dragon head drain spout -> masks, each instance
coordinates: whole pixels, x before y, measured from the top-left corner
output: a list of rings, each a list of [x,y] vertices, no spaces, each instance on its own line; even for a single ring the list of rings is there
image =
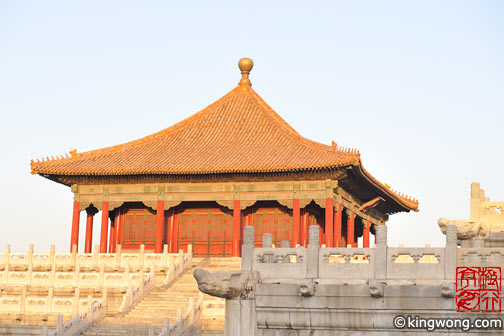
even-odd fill
[[[253,292],[255,278],[255,274],[252,272],[228,271],[219,271],[211,273],[202,269],[195,269],[193,274],[198,284],[199,291],[209,295],[227,299],[238,298],[247,298],[251,296]]]
[[[446,234],[446,227],[449,225],[457,225],[457,239],[463,240],[474,239],[483,239],[487,238],[490,232],[490,227],[486,221],[482,220],[465,220],[461,219],[451,220],[447,218],[440,218],[438,221],[438,225],[443,233]]]

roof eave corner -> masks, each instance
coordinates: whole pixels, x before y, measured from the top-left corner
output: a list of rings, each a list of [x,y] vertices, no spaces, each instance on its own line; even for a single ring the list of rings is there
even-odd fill
[[[413,211],[417,212],[421,211],[418,208],[419,202],[417,201],[406,202],[388,189],[380,182],[375,178],[364,168],[359,157],[359,163],[352,166],[352,170],[357,173],[357,175],[362,177],[371,185],[380,190],[390,198],[394,200],[403,210],[405,212]]]

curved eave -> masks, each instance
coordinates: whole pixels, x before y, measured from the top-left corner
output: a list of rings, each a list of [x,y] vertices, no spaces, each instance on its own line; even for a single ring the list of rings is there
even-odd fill
[[[32,170],[32,174],[41,176],[50,180],[69,186],[71,185],[65,181],[72,177],[81,176],[98,177],[96,176],[109,177],[142,176],[156,175],[161,176],[209,176],[213,175],[222,176],[236,174],[251,174],[256,175],[296,173],[328,171],[339,169],[352,165],[352,163],[348,164],[344,164],[316,167],[283,168],[259,169],[240,169],[213,171],[191,171],[187,172],[183,171],[174,172],[154,171],[142,171],[115,173],[110,172],[92,173],[83,173],[74,171],[70,173],[54,173],[43,171]]]
[[[405,211],[407,212],[412,211],[418,212],[419,201],[415,200],[398,194],[372,176],[362,165],[362,163],[352,166],[352,170],[355,175],[359,177],[374,188],[379,190],[387,199],[393,201],[397,206],[399,211],[396,212]]]
[[[149,169],[141,170],[129,170],[125,169],[109,170],[63,169],[65,170],[44,167],[38,164],[32,164],[32,174],[38,174],[43,176],[48,175],[73,176],[116,176],[120,175],[124,176],[129,175],[201,175],[224,174],[238,174],[242,173],[246,174],[275,173],[302,172],[308,171],[329,170],[348,166],[356,164],[359,160],[359,155],[353,157],[349,157],[345,160],[341,160],[341,162],[337,163],[322,165],[303,166],[297,167],[262,167],[240,168],[209,169],[196,171],[192,170],[153,170]]]

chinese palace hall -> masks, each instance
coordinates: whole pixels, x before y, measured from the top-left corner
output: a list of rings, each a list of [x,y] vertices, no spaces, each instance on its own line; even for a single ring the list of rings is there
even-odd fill
[[[166,244],[169,252],[175,252],[192,244],[194,256],[240,256],[243,226],[254,226],[256,245],[262,244],[263,233],[272,233],[274,245],[307,246],[309,225],[319,225],[321,229],[321,243],[328,247],[357,247],[359,236],[364,247],[369,247],[376,225],[384,225],[390,213],[418,211],[418,201],[395,191],[377,180],[364,168],[358,151],[340,147],[336,144],[326,145],[304,138],[285,121],[252,89],[249,74],[253,66],[252,60],[245,58],[239,61],[241,79],[236,87],[214,103],[184,120],[158,132],[130,142],[96,150],[79,153],[75,150],[64,156],[31,162],[32,173],[70,187],[74,197],[70,244],[71,249],[79,245],[80,211],[86,211],[84,252],[92,252],[94,223],[98,221],[101,226],[99,241],[100,253],[115,252],[119,244],[122,249],[135,250],[143,243],[146,249],[162,252]]]

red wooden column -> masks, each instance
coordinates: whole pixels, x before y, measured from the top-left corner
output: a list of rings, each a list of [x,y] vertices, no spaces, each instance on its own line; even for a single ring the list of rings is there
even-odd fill
[[[309,212],[305,211],[302,216],[301,223],[302,221],[301,238],[301,245],[305,247],[307,247],[308,243],[308,213]]]
[[[94,216],[96,212],[94,208],[93,207],[86,209],[87,216],[86,225],[85,244],[85,248],[84,252],[87,253],[91,253],[92,251],[92,242],[93,226],[93,222]]]
[[[117,245],[121,244],[119,240],[120,227],[121,221],[121,211],[118,207],[115,211],[116,212],[115,217],[115,241],[114,252],[118,251],[117,250]]]
[[[240,201],[238,200],[234,200],[233,213],[233,225],[232,248],[232,256],[235,257],[239,257],[240,255],[240,246],[239,246],[241,234],[241,229],[240,216],[241,218]]]
[[[173,218],[172,231],[172,248],[171,253],[177,253],[178,245],[178,214],[176,210],[174,210]]]
[[[78,247],[79,231],[80,209],[80,203],[74,200],[73,209],[72,222],[71,237],[70,252],[72,252],[73,245],[77,245],[77,249]]]
[[[294,199],[293,202],[293,226],[292,231],[293,229],[292,238],[292,242],[291,247],[296,247],[297,243],[298,245],[300,240],[299,238],[300,232],[300,199]]]
[[[354,229],[355,217],[355,213],[352,211],[351,210],[347,210],[347,245],[350,244],[353,248],[354,240]]]
[[[330,198],[326,198],[325,220],[325,241],[326,247],[333,247],[333,235],[334,229],[333,216],[334,212],[333,205],[333,199],[331,196]]]
[[[156,223],[155,238],[155,245],[154,252],[157,253],[161,253],[163,250],[163,236],[164,214],[164,201],[162,200],[158,200],[157,203]]]
[[[171,250],[172,240],[173,220],[173,210],[171,209],[169,210],[168,211],[168,215],[167,219],[166,232],[165,239],[166,243],[168,246],[168,251],[170,254]]]
[[[107,253],[108,228],[109,214],[109,204],[107,201],[103,201],[102,206],[102,219],[101,226],[100,247],[100,253]]]
[[[110,228],[109,241],[109,245],[108,250],[109,248],[109,253],[115,253],[116,237],[116,230],[117,226],[116,226],[118,218],[118,216],[114,213],[113,212],[110,218]]]
[[[336,247],[341,247],[340,244],[342,236],[342,207],[341,203],[336,203],[336,208],[334,212],[334,235],[333,246]]]
[[[365,248],[369,248],[370,223],[368,219],[364,222],[363,239],[363,247]]]
[[[354,239],[352,243],[352,247],[357,248],[358,246],[358,238],[355,234],[355,220],[356,216],[354,213]]]
[[[123,243],[124,224],[124,213],[122,209],[119,213],[119,218],[117,232],[117,244],[121,245],[122,247]]]

